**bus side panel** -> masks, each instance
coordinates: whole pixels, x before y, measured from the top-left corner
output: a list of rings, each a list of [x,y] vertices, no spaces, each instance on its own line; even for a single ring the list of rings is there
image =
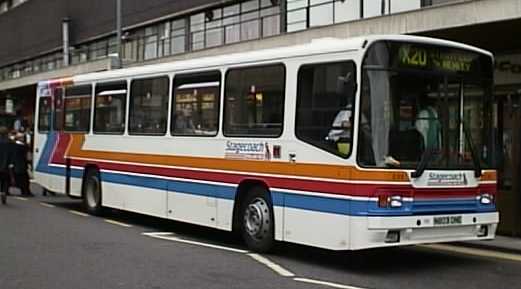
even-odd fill
[[[234,200],[227,199],[223,198],[217,198],[217,221],[216,228],[228,231],[232,231],[233,214],[234,204]]]
[[[313,246],[334,250],[345,250],[349,248],[349,240],[348,236],[350,220],[349,216],[340,214],[326,213],[304,209],[292,208],[287,205],[284,209],[284,241]],[[293,196],[290,198],[297,198]]]
[[[70,186],[69,195],[75,197],[81,197],[82,195],[82,188],[83,178],[81,177],[71,176],[70,181]],[[83,175],[83,170],[81,170],[81,174]]]
[[[168,217],[175,220],[211,227],[217,227],[217,208],[218,204],[216,198],[212,196],[210,191],[200,191],[200,195],[190,193],[176,192],[174,187],[170,182],[169,186],[168,199]]]
[[[159,217],[166,217],[166,201],[167,199],[166,184],[165,180],[156,179],[152,179],[121,173],[105,172],[101,171],[102,191],[102,204],[107,207],[111,207],[148,215]],[[149,185],[153,182],[153,186]]]
[[[125,189],[126,186],[119,184],[112,183],[107,181],[103,181],[103,172],[102,174],[102,195],[103,193],[102,202],[103,206],[118,209],[124,209],[124,201],[123,203],[124,194],[122,193]]]
[[[34,139],[34,154],[33,158],[34,170],[34,177],[36,182],[46,189],[54,192],[61,193],[65,193],[65,166],[63,165],[51,164],[50,160],[53,152],[58,141],[59,135],[55,133],[40,133],[36,132]]]

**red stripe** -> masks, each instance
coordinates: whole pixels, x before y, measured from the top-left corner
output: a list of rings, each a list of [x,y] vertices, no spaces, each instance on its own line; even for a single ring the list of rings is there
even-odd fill
[[[54,146],[55,149],[51,159],[51,163],[56,164],[65,164],[65,154],[69,143],[72,137],[68,134],[64,134],[62,133],[58,135],[56,142]]]
[[[410,185],[390,185],[368,184],[356,184],[322,181],[294,179],[280,177],[262,176],[255,176],[236,173],[210,172],[184,169],[155,167],[151,166],[101,162],[94,162],[102,169],[123,172],[162,176],[163,177],[183,178],[197,180],[229,183],[233,184],[237,184],[246,179],[258,179],[264,182],[270,187],[285,189],[343,195],[366,197],[371,197],[386,191],[399,193],[403,195],[413,196],[417,199],[439,199],[462,198],[468,198],[477,196],[480,192],[488,188],[487,192],[495,194],[490,185],[484,185],[479,188],[472,188],[430,189],[415,189]],[[79,167],[84,167],[89,162],[81,160],[72,160],[71,165]]]

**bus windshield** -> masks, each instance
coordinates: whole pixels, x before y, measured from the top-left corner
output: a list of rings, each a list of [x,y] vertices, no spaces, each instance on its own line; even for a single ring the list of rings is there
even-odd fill
[[[358,157],[359,164],[364,167],[419,169],[464,169],[480,171],[480,169],[493,167],[494,151],[494,141],[492,125],[492,60],[489,56],[470,51],[438,46],[385,41],[372,44],[363,61]]]

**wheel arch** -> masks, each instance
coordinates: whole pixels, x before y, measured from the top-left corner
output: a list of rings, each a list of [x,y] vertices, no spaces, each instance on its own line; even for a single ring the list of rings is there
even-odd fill
[[[239,217],[241,206],[245,198],[250,190],[255,187],[261,187],[265,189],[271,205],[273,206],[273,197],[269,186],[267,182],[262,179],[249,178],[241,180],[237,188],[235,196],[234,203],[232,219],[232,231],[237,232],[239,231],[240,227]]]
[[[86,178],[91,171],[93,171],[97,173],[101,184],[101,180],[100,169],[98,165],[90,163],[91,164],[86,164],[84,167],[82,178],[81,193],[81,198],[85,197],[84,196],[84,192],[85,188]]]

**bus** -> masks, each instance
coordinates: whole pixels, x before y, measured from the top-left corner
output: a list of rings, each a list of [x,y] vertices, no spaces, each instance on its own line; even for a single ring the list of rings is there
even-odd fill
[[[496,151],[492,92],[493,82],[493,56],[487,51],[454,42],[416,36],[384,35],[346,39],[324,38],[300,45],[193,59],[92,73],[40,82],[37,87],[37,115],[35,125],[34,177],[44,188],[82,199],[88,213],[99,214],[105,208],[112,208],[239,233],[251,250],[268,251],[278,240],[334,250],[351,250],[425,243],[493,239],[500,218],[495,205],[497,174],[494,168]]]

